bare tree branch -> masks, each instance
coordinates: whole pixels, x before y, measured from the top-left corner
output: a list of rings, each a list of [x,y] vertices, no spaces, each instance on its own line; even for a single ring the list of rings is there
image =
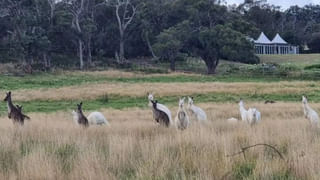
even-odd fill
[[[125,60],[124,55],[125,35],[126,30],[133,20],[136,14],[136,7],[132,4],[130,0],[106,0],[106,2],[107,4],[115,7],[116,13],[116,17],[118,22],[120,38],[119,57],[118,55],[120,62],[121,62]],[[121,11],[122,8],[123,10],[122,15],[120,15]]]
[[[270,148],[274,150],[279,156],[282,160],[285,160],[281,152],[273,146],[268,144],[264,144],[265,143],[261,144],[257,144],[241,148],[241,151],[235,153],[230,155],[227,155],[227,157],[231,157],[236,156],[242,154],[243,154],[245,159],[246,159],[245,152],[247,150],[254,147],[259,146],[265,146]]]

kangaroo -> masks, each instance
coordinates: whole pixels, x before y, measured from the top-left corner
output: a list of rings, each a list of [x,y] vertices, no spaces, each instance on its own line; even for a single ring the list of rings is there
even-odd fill
[[[179,107],[176,118],[175,119],[176,127],[180,130],[184,130],[189,126],[190,120],[189,122],[189,117],[185,110],[184,106],[184,102],[185,98],[183,98],[179,100]]]
[[[169,127],[170,123],[170,121],[168,115],[164,112],[158,109],[157,106],[158,101],[157,100],[155,101],[151,100],[152,105],[153,109],[154,117],[156,121],[157,122],[164,126]]]
[[[317,112],[309,106],[307,98],[304,96],[302,96],[302,102],[305,119],[306,117],[313,125],[317,125],[319,128],[319,116]]]
[[[275,101],[271,100],[267,100],[266,99],[265,104],[272,104],[277,103]]]
[[[7,102],[8,114],[8,118],[13,120],[13,123],[17,123],[21,125],[24,125],[24,120],[26,119],[30,119],[30,118],[22,113],[22,106],[16,105],[18,106],[13,105],[12,99],[11,96],[11,92],[7,92],[9,93],[6,93],[6,96],[4,100],[5,101]]]
[[[16,107],[19,111],[25,118],[31,120],[29,119],[31,118],[26,115],[22,114],[22,110],[23,106],[22,105],[20,106],[21,105],[16,105]]]
[[[77,110],[75,111],[77,114],[76,118],[77,117],[78,119],[77,120],[78,124],[83,126],[84,127],[88,127],[89,125],[88,120],[84,114],[83,115],[82,108],[82,103],[83,105],[82,101],[80,104],[77,104]]]

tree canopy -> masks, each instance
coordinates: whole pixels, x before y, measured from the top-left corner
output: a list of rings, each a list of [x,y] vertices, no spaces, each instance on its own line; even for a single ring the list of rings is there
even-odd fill
[[[308,5],[304,7],[293,6],[284,11],[279,7],[271,5],[263,0],[254,0],[246,1],[238,6],[227,6],[218,0],[70,0],[1,0],[0,5],[0,64],[9,62],[34,65],[40,65],[44,70],[55,66],[64,67],[77,67],[81,69],[102,64],[106,66],[110,64],[126,62],[130,63],[130,59],[142,57],[148,57],[170,63],[170,68],[174,70],[176,61],[181,54],[202,59],[207,66],[208,73],[214,73],[221,59],[246,63],[259,63],[259,59],[254,55],[252,43],[248,39],[257,37],[261,31],[271,37],[278,33],[291,44],[302,47],[306,44],[311,48],[311,52],[320,52],[319,44],[320,24],[320,5]]]

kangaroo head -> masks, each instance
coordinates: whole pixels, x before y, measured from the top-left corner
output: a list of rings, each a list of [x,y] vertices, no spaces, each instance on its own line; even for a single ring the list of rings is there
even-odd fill
[[[302,102],[303,104],[307,104],[307,102],[308,102],[306,97],[304,96],[302,96]]]
[[[183,108],[185,99],[185,97],[181,98],[179,100],[179,107],[182,108]]]
[[[244,106],[244,104],[242,99],[240,99],[239,104],[239,106]]]
[[[254,117],[255,117],[257,113],[257,109],[253,108],[255,109],[252,109],[252,113]]]
[[[194,101],[193,99],[195,98],[191,97],[188,97],[188,104],[189,106],[193,105]]]
[[[4,100],[5,101],[9,101],[11,98],[11,92],[10,90],[7,94],[6,92],[6,96]]]
[[[82,104],[84,103],[80,102],[80,104],[77,104],[77,111],[75,112],[79,113],[82,113]]]
[[[158,101],[157,100],[153,101],[155,100],[151,100],[151,104],[152,103],[154,109],[157,109],[157,105]]]
[[[148,93],[148,100],[151,101],[154,99],[153,94],[154,93]]]

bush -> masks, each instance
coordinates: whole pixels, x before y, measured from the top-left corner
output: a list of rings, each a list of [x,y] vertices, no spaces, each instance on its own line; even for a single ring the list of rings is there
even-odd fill
[[[312,70],[317,69],[315,70],[320,70],[320,64],[315,64],[313,65],[307,66],[303,69],[308,70]]]

